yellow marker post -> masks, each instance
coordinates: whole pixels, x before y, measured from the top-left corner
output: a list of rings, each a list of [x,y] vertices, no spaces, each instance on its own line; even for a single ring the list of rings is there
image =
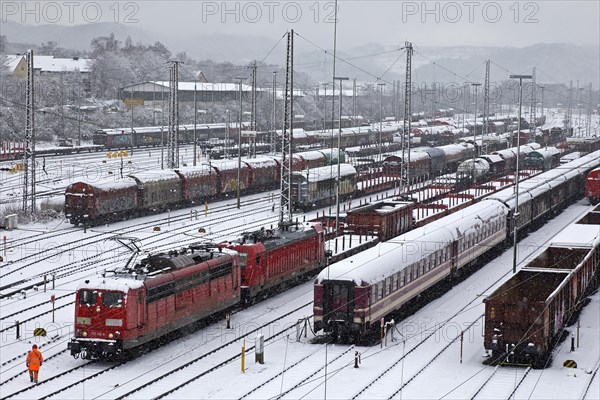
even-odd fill
[[[208,203],[209,202],[205,201],[204,209],[205,217],[209,216],[208,215]]]
[[[244,374],[245,372],[245,339],[244,339],[242,348],[241,357],[241,369]]]

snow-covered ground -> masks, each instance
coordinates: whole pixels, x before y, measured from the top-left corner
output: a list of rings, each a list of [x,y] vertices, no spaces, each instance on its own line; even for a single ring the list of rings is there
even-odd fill
[[[167,396],[174,399],[191,398],[227,399],[244,397],[257,399],[274,398],[357,398],[454,399],[471,398],[494,369],[483,365],[482,300],[505,280],[497,280],[511,269],[512,253],[509,249],[469,278],[403,321],[395,322],[404,339],[393,342],[388,338],[388,346],[356,347],[310,343],[314,335],[310,330],[296,342],[296,321],[312,316],[312,281],[308,282],[235,314],[233,318],[234,330],[225,330],[223,321],[200,329],[87,382],[59,394],[55,398],[84,399],[118,397],[161,373],[209,352],[230,341],[232,345],[196,362],[160,383],[133,394],[129,398],[153,398],[187,380],[195,380]],[[276,223],[278,214],[271,209],[271,196],[257,194],[243,199],[241,210],[235,209],[235,200],[211,203],[208,216],[200,209],[197,217],[187,209],[171,212],[169,221],[166,215],[151,216],[89,229],[85,232],[63,221],[19,226],[18,230],[1,232],[7,239],[5,262],[0,263],[0,287],[23,280],[39,281],[50,268],[64,267],[64,276],[59,276],[54,289],[51,284],[0,300],[1,341],[0,346],[0,398],[30,386],[22,356],[37,342],[47,360],[41,368],[40,381],[46,380],[60,372],[87,362],[61,353],[72,334],[74,288],[84,279],[124,262],[127,253],[114,242],[106,239],[118,234],[138,237],[145,247],[153,249],[173,248],[202,239],[223,240],[245,230]],[[515,399],[579,399],[587,387],[600,359],[600,298],[597,292],[580,316],[579,348],[570,353],[570,340],[563,342],[557,350],[551,367],[541,371],[532,371],[515,394]],[[522,241],[519,246],[519,260],[529,257],[575,218],[589,208],[587,200],[581,200]],[[255,363],[253,349],[246,354],[246,372],[241,372],[240,357],[209,373],[213,366],[240,353],[243,335],[259,325],[289,312],[288,316],[262,329],[265,338],[290,328],[265,343],[265,364]],[[19,395],[14,398],[38,398],[66,383],[60,378]],[[409,382],[418,366],[447,345],[447,349],[426,369]],[[89,365],[75,373],[77,379],[91,375],[97,367]],[[437,332],[402,362],[398,362],[432,332]],[[372,380],[394,364],[393,369],[359,395]],[[599,398],[597,379],[588,392],[588,398]],[[16,319],[23,321],[20,339],[16,339],[14,325]],[[46,328],[47,336],[33,338],[33,330],[38,327]],[[361,368],[354,368],[354,351],[360,351],[362,359]],[[561,365],[567,359],[576,360],[577,369],[566,368]],[[460,341],[452,341],[466,328],[460,361]],[[507,398],[501,387],[487,398]],[[255,332],[246,337],[246,348],[254,345]],[[57,297],[54,315],[49,301],[51,294]],[[92,162],[101,164],[101,154]],[[43,311],[48,313],[26,322]],[[159,223],[162,231],[153,231]],[[207,233],[197,233],[202,226]]]

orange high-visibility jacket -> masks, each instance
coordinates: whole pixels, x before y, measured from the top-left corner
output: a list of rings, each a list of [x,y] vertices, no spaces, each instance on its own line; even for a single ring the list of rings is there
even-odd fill
[[[40,351],[36,349],[34,349],[28,353],[26,360],[26,365],[28,366],[29,370],[35,371],[39,371],[41,365],[43,361],[43,357]]]

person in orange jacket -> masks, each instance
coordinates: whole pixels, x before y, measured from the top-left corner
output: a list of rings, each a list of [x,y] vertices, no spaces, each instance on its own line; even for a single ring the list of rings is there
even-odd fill
[[[31,382],[38,383],[38,376],[39,370],[43,362],[43,357],[41,352],[37,349],[37,345],[34,344],[31,351],[28,354],[26,360],[26,365],[28,368]]]

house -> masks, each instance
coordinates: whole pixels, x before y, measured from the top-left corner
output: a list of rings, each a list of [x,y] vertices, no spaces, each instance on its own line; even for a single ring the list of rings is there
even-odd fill
[[[34,76],[51,75],[49,74],[58,75],[62,73],[78,73],[81,77],[83,84],[83,90],[87,92],[91,91],[90,80],[91,67],[94,60],[76,57],[70,58],[58,58],[53,56],[37,55],[34,54]],[[18,77],[27,78],[27,61],[25,55],[7,55],[5,64],[11,74]]]

